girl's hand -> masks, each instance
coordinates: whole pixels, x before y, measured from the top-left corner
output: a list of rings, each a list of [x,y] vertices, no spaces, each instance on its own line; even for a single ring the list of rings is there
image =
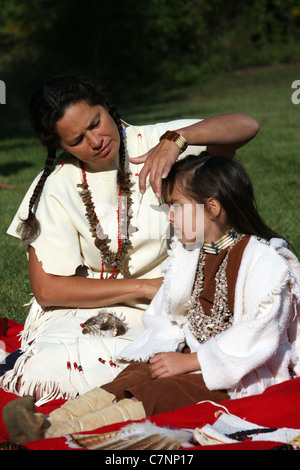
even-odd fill
[[[149,360],[150,366],[150,374],[152,379],[164,377],[169,377],[183,374],[189,372],[193,372],[201,369],[197,357],[197,353],[191,353],[168,352],[164,353],[159,353],[154,356]]]

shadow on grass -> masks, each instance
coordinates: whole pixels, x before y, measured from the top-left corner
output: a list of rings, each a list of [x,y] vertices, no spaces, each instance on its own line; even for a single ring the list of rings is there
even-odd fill
[[[33,166],[33,164],[29,162],[10,162],[12,163],[8,163],[0,164],[0,175],[4,176],[8,176],[12,174],[15,174],[21,171],[25,168],[28,168]]]
[[[1,132],[0,135],[0,151],[9,151],[20,148],[21,147],[27,147],[32,146],[32,141],[28,139],[30,139],[34,137],[28,133],[28,135],[20,135],[16,133],[16,130],[10,140],[1,140]],[[7,139],[9,139],[10,138],[6,136]]]
[[[2,147],[1,140],[18,138],[22,138],[32,136],[32,132],[28,117],[27,112],[24,108],[7,104],[8,105],[0,105],[0,147]]]
[[[13,121],[13,119],[8,120],[5,124],[1,123],[0,130],[0,149],[3,149],[5,144],[3,145],[1,141],[4,141],[8,139],[16,139],[32,137],[33,135],[31,130],[27,124],[22,121],[17,122],[17,123]],[[11,148],[12,144],[10,144],[9,148]]]

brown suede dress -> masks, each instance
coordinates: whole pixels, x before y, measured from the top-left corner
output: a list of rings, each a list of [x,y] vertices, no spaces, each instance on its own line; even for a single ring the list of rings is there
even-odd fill
[[[191,373],[163,378],[151,379],[149,364],[141,362],[131,364],[127,367],[110,383],[103,385],[102,388],[115,395],[117,400],[127,397],[134,397],[142,402],[147,416],[159,413],[170,411],[205,400],[210,400],[216,403],[229,398],[225,390],[209,390],[206,386],[201,373]],[[217,255],[211,254],[207,254],[204,275],[204,287],[199,299],[206,315],[211,315],[211,308],[213,304],[215,288],[215,275],[227,252],[226,248]],[[228,288],[228,306],[231,312],[234,312],[234,306],[235,288],[239,267],[244,250],[249,240],[249,236],[245,236],[232,248],[228,256],[227,268],[226,268]],[[187,349],[184,353],[188,353]]]

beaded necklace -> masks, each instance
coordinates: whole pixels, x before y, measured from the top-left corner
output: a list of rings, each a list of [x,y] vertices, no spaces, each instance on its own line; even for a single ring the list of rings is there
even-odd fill
[[[94,242],[96,247],[100,250],[101,254],[102,262],[101,279],[103,279],[104,269],[104,265],[113,266],[112,274],[108,278],[115,278],[119,272],[126,278],[130,275],[128,264],[129,259],[126,256],[132,246],[129,236],[130,232],[131,208],[132,202],[130,189],[131,185],[130,181],[124,185],[119,184],[118,195],[117,220],[118,230],[118,243],[117,252],[113,252],[108,245],[110,240],[107,234],[105,234],[97,215],[95,211],[95,207],[92,199],[92,195],[88,185],[86,172],[82,161],[80,163],[83,179],[82,183],[77,185],[81,190],[79,194],[86,208],[86,217],[90,225],[90,232],[95,239]]]
[[[204,284],[204,272],[206,261],[206,253],[213,253],[217,255],[220,251],[216,250],[212,251],[208,250],[208,246],[205,243],[200,251],[198,265],[191,297],[188,303],[188,312],[187,316],[189,321],[191,330],[199,342],[203,343],[212,337],[228,329],[233,324],[233,314],[228,307],[228,291],[226,270],[229,252],[244,236],[236,233],[233,229],[228,234],[230,238],[231,242],[227,244],[228,250],[215,276],[215,291],[213,305],[211,309],[211,315],[207,315],[204,311],[199,299],[199,297],[203,290]]]
[[[237,234],[232,228],[228,233],[223,236],[214,243],[215,242],[208,243],[204,243],[203,247],[206,253],[211,253],[216,254],[220,253],[220,250],[224,249],[230,246],[237,237]]]

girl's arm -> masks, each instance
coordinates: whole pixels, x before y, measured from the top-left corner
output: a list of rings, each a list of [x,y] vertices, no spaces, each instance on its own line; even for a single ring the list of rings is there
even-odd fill
[[[33,292],[38,303],[43,307],[64,307],[95,308],[114,304],[134,299],[141,298],[152,299],[162,283],[162,278],[152,279],[92,279],[75,276],[58,276],[46,273],[42,268],[42,264],[37,257],[34,248],[30,246],[29,251],[29,270],[30,280]]]
[[[209,152],[218,155],[234,156],[236,150],[244,145],[256,136],[259,130],[259,125],[254,119],[247,115],[243,114],[224,114],[210,117],[189,126],[175,130],[185,138],[189,145],[193,145],[206,146]],[[167,176],[172,166],[180,154],[180,150],[177,144],[168,140],[164,139],[153,148],[145,154],[139,157],[129,160],[133,163],[139,164],[145,162],[139,176],[139,185],[141,193],[145,192],[146,184],[146,179],[149,175],[149,180],[155,194],[159,197],[161,193],[161,180]]]

